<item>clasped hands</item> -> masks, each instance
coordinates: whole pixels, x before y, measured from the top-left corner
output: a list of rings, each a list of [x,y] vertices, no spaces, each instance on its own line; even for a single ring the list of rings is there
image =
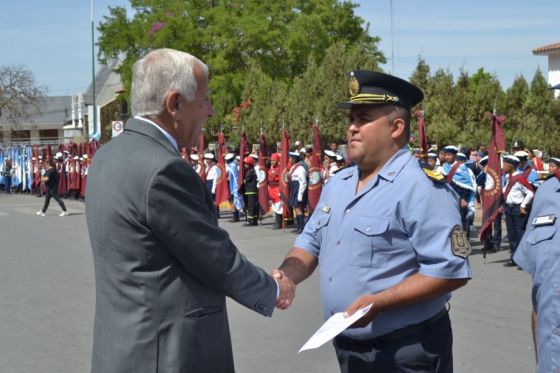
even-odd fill
[[[271,274],[277,282],[280,289],[279,295],[276,301],[276,307],[280,309],[284,310],[290,307],[293,302],[295,296],[295,292],[296,286],[292,280],[280,269],[274,269]]]

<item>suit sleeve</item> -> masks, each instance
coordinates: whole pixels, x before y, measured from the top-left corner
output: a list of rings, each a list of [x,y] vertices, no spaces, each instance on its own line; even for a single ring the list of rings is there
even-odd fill
[[[223,293],[241,304],[266,316],[270,316],[274,309],[277,287],[274,279],[263,270],[249,262],[237,249],[229,237],[228,233],[217,225],[215,214],[211,205],[211,199],[197,174],[184,163],[180,158],[168,161],[160,167],[149,183],[146,216],[148,224],[157,238],[162,244],[180,263],[184,270],[215,291]]]

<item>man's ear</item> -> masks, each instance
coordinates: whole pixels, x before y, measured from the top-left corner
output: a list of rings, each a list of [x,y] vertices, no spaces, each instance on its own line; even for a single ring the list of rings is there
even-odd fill
[[[392,125],[393,125],[392,136],[394,138],[398,138],[402,136],[406,129],[406,124],[404,119],[399,117],[398,117],[393,120]]]
[[[175,91],[171,91],[166,97],[165,102],[165,108],[170,114],[174,114],[179,108],[180,101],[181,95],[179,92]]]

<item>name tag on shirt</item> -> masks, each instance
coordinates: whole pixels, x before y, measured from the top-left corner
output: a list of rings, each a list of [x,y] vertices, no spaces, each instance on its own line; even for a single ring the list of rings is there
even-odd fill
[[[549,215],[545,216],[535,217],[532,222],[532,225],[537,226],[552,225],[555,223],[556,217],[555,215]]]

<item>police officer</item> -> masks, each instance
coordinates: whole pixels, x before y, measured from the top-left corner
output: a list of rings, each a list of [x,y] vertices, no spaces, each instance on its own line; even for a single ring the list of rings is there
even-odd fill
[[[534,202],[525,233],[514,256],[514,261],[523,269],[532,275],[533,331],[537,356],[537,373],[560,372],[560,327],[560,315],[558,311],[560,298],[560,171],[556,171],[555,175],[541,185],[535,195]]]
[[[461,223],[458,198],[446,183],[428,178],[408,148],[411,107],[422,101],[423,93],[415,86],[394,76],[368,71],[353,71],[350,80],[351,101],[339,105],[349,110],[348,155],[354,164],[336,173],[325,186],[316,209],[281,266],[272,273],[279,279],[286,276],[296,283],[305,280],[319,264],[324,318],[340,311],[350,315],[360,308],[372,304],[369,311],[349,329],[335,338],[334,343],[341,372],[452,372],[452,332],[446,305],[450,298],[450,292],[466,284],[471,275],[467,257],[471,249]],[[429,213],[434,206],[438,206],[438,214]]]

